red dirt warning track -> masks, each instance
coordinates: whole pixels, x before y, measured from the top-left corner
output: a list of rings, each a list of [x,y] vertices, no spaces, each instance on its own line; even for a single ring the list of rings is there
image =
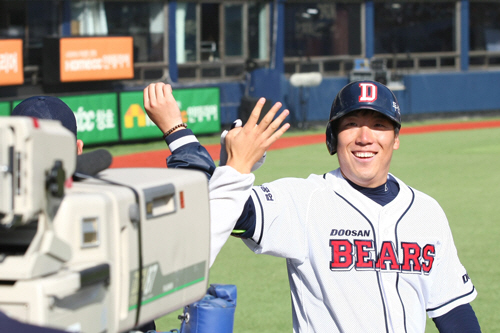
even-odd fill
[[[110,167],[113,168],[138,167],[166,167],[166,157],[170,155],[170,151],[167,148],[163,150],[145,152],[113,157],[113,161]],[[496,121],[483,121],[456,123],[417,126],[401,129],[401,135],[427,133],[431,132],[446,131],[468,130],[500,127],[500,120]],[[304,145],[323,143],[325,139],[325,134],[318,134],[314,135],[308,135],[282,138],[273,144],[270,150],[289,148]],[[219,143],[214,145],[205,145],[206,149],[214,160],[219,160],[220,147]]]

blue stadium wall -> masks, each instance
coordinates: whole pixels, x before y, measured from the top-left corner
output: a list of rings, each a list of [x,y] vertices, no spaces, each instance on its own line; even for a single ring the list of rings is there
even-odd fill
[[[404,121],[405,116],[414,116],[438,114],[447,114],[451,115],[465,112],[470,113],[485,111],[500,111],[500,97],[499,93],[500,71],[468,72],[463,72],[428,74],[411,74],[403,77],[404,90],[394,91],[399,101]],[[249,95],[256,97],[265,97],[274,102],[279,101],[301,120],[302,110],[306,111],[306,121],[327,121],[332,101],[339,90],[349,82],[347,77],[324,78],[320,86],[300,89],[291,85],[284,75],[268,69],[259,69],[251,73]],[[245,83],[226,83],[214,85],[220,87],[221,95],[221,122],[224,127],[239,117],[238,108],[245,91]]]

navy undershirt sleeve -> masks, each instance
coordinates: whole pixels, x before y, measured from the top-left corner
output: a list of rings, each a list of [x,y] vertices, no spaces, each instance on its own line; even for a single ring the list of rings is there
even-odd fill
[[[200,143],[196,141],[184,145],[173,151],[171,155],[167,157],[167,164],[168,168],[177,168],[203,171],[209,180],[210,179],[216,167],[212,158],[206,149]],[[185,129],[169,135],[166,139],[166,143],[169,144],[177,139],[187,135],[193,135],[192,131],[188,129]]]
[[[255,229],[256,219],[255,206],[253,201],[250,196],[245,205],[243,211],[234,228],[235,231],[230,235],[241,238],[250,238],[253,236]]]
[[[184,146],[180,149],[175,150],[171,155],[167,157],[167,164],[168,168],[178,168],[185,169],[196,170],[204,172],[209,180],[215,170],[215,165],[212,159],[204,147],[196,143],[191,143]]]
[[[433,318],[435,324],[440,333],[480,333],[481,331],[476,315],[470,304],[464,304],[453,309],[447,313],[439,317]]]

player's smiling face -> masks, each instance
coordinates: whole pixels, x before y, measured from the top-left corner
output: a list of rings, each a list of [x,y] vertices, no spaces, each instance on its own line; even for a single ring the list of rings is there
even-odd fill
[[[394,125],[390,119],[375,111],[365,110],[352,112],[339,119],[338,125],[337,146],[337,151],[340,167],[343,175],[351,181],[360,186],[373,188],[382,185],[386,182],[393,151],[399,148],[399,138],[394,131]]]

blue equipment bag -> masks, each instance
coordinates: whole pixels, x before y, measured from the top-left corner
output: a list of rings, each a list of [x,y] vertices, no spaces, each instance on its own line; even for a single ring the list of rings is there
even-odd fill
[[[207,333],[211,332],[224,333],[232,333],[234,324],[234,316],[236,304],[237,293],[237,289],[235,285],[229,285],[211,284],[205,296],[200,300],[185,307],[183,316],[179,316],[182,320],[180,333]]]

